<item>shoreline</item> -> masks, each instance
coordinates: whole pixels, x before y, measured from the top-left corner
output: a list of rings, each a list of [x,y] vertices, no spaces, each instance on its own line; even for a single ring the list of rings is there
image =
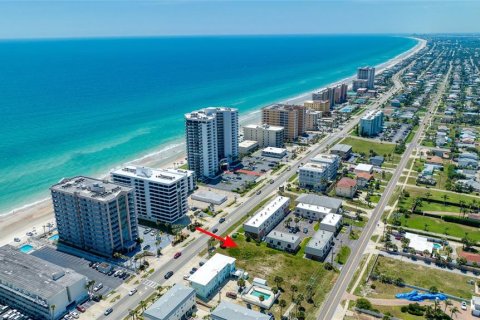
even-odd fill
[[[0,246],[13,241],[13,234],[18,234],[22,237],[34,228],[40,232],[43,225],[54,221],[52,205],[49,197],[47,197],[24,205],[5,213],[0,214]],[[126,165],[136,165],[156,167],[172,167],[176,165],[185,163],[185,145],[182,138],[178,138],[169,142],[158,150],[139,157],[127,162],[114,166],[106,173],[95,176],[98,178],[105,178],[110,170]],[[376,70],[376,74],[380,74],[386,69],[411,56],[425,47],[427,41],[423,39],[413,38],[417,41],[416,45],[410,49],[386,61],[375,66]],[[310,99],[312,93],[323,89],[327,87],[343,83],[350,85],[356,74],[350,76],[324,86],[297,95],[278,102],[281,103],[298,103]],[[254,109],[239,117],[240,126],[252,123],[257,123],[261,117],[260,109]]]

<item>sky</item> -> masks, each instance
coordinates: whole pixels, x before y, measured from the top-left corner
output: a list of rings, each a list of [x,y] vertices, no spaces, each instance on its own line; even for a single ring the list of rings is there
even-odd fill
[[[308,1],[274,0],[253,1],[243,0],[175,0],[33,0],[0,0],[0,39],[77,37],[142,36],[199,35],[290,34],[401,33],[449,33],[480,32],[480,0],[463,1],[459,0],[312,0]]]

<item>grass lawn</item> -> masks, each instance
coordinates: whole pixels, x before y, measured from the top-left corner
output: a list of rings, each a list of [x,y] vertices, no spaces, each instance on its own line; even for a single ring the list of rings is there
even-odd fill
[[[478,228],[467,226],[441,220],[442,219],[412,214],[407,220],[403,215],[400,219],[402,226],[414,229],[421,230],[441,234],[445,234],[446,231],[449,236],[463,238],[468,231],[468,237],[472,240],[476,241],[480,241],[480,229]],[[425,229],[425,224],[427,224],[427,228]]]
[[[343,265],[345,264],[351,252],[351,251],[350,247],[346,246],[342,246],[339,252],[336,257],[336,262]]]
[[[347,137],[340,142],[343,144],[351,145],[353,152],[358,153],[363,152],[368,154],[371,149],[379,155],[383,156],[385,154],[393,153],[395,145],[390,143],[381,143],[374,140],[369,140],[357,139],[353,137]]]
[[[298,293],[306,294],[306,285],[309,283],[313,284],[315,293],[313,298],[316,306],[320,306],[326,295],[331,289],[338,276],[337,272],[325,270],[323,263],[303,258],[297,255],[288,254],[284,252],[267,247],[265,243],[258,244],[254,241],[246,242],[244,235],[239,235],[235,240],[238,245],[236,248],[218,249],[220,253],[228,255],[237,259],[236,266],[245,270],[253,277],[259,277],[267,280],[271,286],[275,286],[274,280],[275,276],[280,276],[285,280],[280,286],[284,291],[279,298],[286,300],[288,305],[292,300],[291,284],[295,284],[298,288]],[[316,307],[312,304],[303,301],[302,306],[306,308],[307,319],[315,319],[314,315]],[[280,308],[276,303],[269,311],[275,315],[275,318],[280,319]]]
[[[362,220],[357,220],[350,218],[344,217],[343,222],[345,224],[347,224],[363,228],[366,224],[368,222],[368,218],[364,216],[361,216]]]
[[[401,306],[383,306],[373,305],[373,309],[374,308],[385,314],[388,312],[393,316],[400,319],[407,320],[416,320],[425,319],[424,316],[418,316],[407,313],[402,313],[401,310]]]
[[[365,263],[368,256],[368,254],[364,254],[359,265],[354,274],[354,275],[347,288],[347,292],[350,292],[352,289],[355,283],[356,282],[361,271],[364,266]]]
[[[408,284],[422,287],[427,289],[433,286],[437,287],[439,291],[462,298],[471,299],[474,287],[467,282],[473,278],[446,271],[435,269],[422,264],[421,265],[382,256],[379,256],[375,269],[377,273],[386,275],[395,278],[402,278]],[[375,293],[371,297],[386,298],[394,298],[394,294],[401,292],[407,292],[412,290],[408,288],[401,288],[391,284],[383,284],[378,281],[374,281],[376,286]]]

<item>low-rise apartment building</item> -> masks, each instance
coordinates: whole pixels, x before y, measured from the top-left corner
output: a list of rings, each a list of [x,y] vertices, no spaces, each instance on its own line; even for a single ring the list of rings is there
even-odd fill
[[[318,230],[313,236],[311,240],[308,243],[305,248],[305,253],[307,258],[320,261],[323,261],[332,247],[334,239],[334,233],[330,231],[322,230]]]
[[[290,252],[295,252],[298,250],[300,243],[300,237],[296,236],[296,235],[276,230],[272,230],[266,237],[265,241],[268,246],[285,251]]]
[[[299,186],[302,188],[313,189],[311,190],[321,191],[325,190],[329,180],[329,173],[328,166],[324,164],[312,163],[307,163],[299,168]]]
[[[310,160],[313,163],[318,163],[326,165],[328,179],[330,180],[334,180],[336,178],[340,163],[340,158],[338,155],[332,154],[318,154]]]
[[[195,307],[195,290],[182,284],[177,283],[147,309],[143,312],[143,318],[146,320],[183,320],[188,318],[192,313]]]
[[[339,214],[329,213],[321,220],[319,229],[329,231],[335,234],[340,231],[341,225],[342,227],[343,216]]]
[[[289,212],[290,198],[281,196],[277,196],[277,197],[268,203],[264,208],[259,211],[251,218],[244,224],[244,229],[247,234],[254,237],[254,238],[261,239],[271,231],[285,216]]]

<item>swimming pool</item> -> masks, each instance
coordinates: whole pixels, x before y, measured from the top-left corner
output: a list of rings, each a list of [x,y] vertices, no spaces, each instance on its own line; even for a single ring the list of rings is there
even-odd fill
[[[254,289],[250,292],[250,295],[260,298],[258,297],[263,296],[265,300],[268,300],[269,299],[271,295],[263,292],[258,291]]]
[[[24,244],[26,245],[22,245],[19,249],[20,251],[24,253],[28,253],[32,251],[33,251],[33,246],[28,244]]]
[[[442,245],[437,243],[434,243],[433,246],[433,248],[438,250],[441,249],[442,249]]]
[[[54,235],[48,238],[48,240],[53,241],[55,241],[59,239],[59,235],[57,234]]]

